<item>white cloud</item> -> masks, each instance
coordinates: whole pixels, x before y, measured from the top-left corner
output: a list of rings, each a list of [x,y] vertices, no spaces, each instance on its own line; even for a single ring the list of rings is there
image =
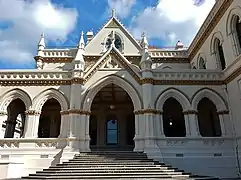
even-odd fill
[[[121,18],[124,18],[128,16],[131,10],[131,9],[136,2],[136,0],[108,0],[108,12],[111,12],[110,9],[114,9],[116,10],[116,14]]]
[[[215,3],[215,0],[206,0],[203,4],[199,6],[195,6],[194,0],[160,0],[156,7],[148,7],[142,12],[136,16],[132,19],[132,23],[130,28],[135,37],[140,37],[142,31],[146,32],[149,38],[158,38],[164,41],[166,46],[174,46],[177,40],[181,40],[186,46],[190,44],[195,35],[207,16],[211,9]]]
[[[9,63],[23,63],[27,64],[34,60],[33,58],[36,52],[37,46],[38,41],[42,32],[45,32],[47,40],[51,40],[53,41],[60,40],[64,41],[69,33],[75,28],[76,21],[78,16],[77,11],[73,9],[69,9],[59,6],[57,6],[51,3],[50,0],[37,0],[33,1],[19,0],[0,0],[0,23],[6,23],[9,25],[7,28],[0,30],[0,47],[1,51],[0,55],[0,59],[8,60]]]

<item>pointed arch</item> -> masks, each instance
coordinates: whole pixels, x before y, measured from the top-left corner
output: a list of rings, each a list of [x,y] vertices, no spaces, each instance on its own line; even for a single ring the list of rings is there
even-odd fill
[[[86,95],[83,99],[82,104],[84,112],[85,111],[90,111],[91,109],[92,102],[98,92],[103,88],[108,85],[112,83],[119,86],[127,92],[131,99],[134,107],[135,112],[136,111],[142,109],[142,104],[141,99],[137,90],[126,80],[118,76],[112,75],[103,78],[97,82],[93,85],[86,91]]]
[[[168,100],[169,98],[173,98],[175,99],[181,104],[183,111],[190,109],[190,102],[188,98],[189,97],[184,94],[184,93],[177,89],[173,88],[169,88],[169,89],[164,90],[158,97],[155,103],[155,105],[156,109],[163,110],[163,106],[167,99]]]
[[[200,101],[204,98],[208,98],[210,100],[216,105],[217,111],[227,111],[228,109],[228,108],[225,101],[224,100],[217,92],[211,89],[207,88],[202,88],[204,89],[201,89],[194,94],[192,98],[191,105],[192,103],[192,107],[195,111],[196,110],[198,109],[198,105]]]
[[[211,54],[214,54],[216,52],[215,45],[215,40],[218,39],[220,40],[221,46],[223,44],[224,40],[222,33],[219,31],[217,32],[215,32],[212,36],[210,44],[210,50]]]
[[[205,54],[204,53],[200,53],[198,56],[197,60],[198,68],[199,69],[206,69],[206,64],[207,60]]]
[[[25,105],[27,111],[32,105],[32,101],[31,98],[28,93],[20,89],[17,88],[9,91],[8,91],[1,96],[0,106],[0,110],[6,112],[7,110],[7,108],[11,102],[17,99],[18,99],[22,100]]]
[[[215,33],[214,33],[211,39],[210,48],[210,50],[211,54],[217,63],[217,68],[222,69],[220,70],[224,70],[226,67],[226,63],[225,56],[223,48],[223,44],[224,40],[222,35],[220,31]]]
[[[240,24],[241,16],[241,7],[239,6],[236,7],[230,10],[227,18],[226,25],[226,35],[231,37],[232,48],[233,50],[235,55],[238,56],[241,52],[241,22]]]
[[[42,108],[45,102],[50,99],[55,99],[59,102],[61,106],[61,110],[68,110],[69,104],[67,99],[64,95],[60,90],[57,90],[53,88],[49,89],[48,89],[40,93],[34,98],[33,103],[33,109],[38,110],[36,111],[41,111]]]

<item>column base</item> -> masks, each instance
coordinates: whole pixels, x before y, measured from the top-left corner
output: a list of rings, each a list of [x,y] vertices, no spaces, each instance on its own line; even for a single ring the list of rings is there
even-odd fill
[[[135,146],[134,149],[135,152],[143,152],[144,151],[145,139],[144,138],[137,135],[134,137]]]

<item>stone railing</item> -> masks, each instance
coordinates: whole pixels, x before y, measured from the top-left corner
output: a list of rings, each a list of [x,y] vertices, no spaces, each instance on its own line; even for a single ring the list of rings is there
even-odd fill
[[[73,57],[73,51],[69,49],[45,49],[44,51],[43,49],[44,57]]]
[[[23,70],[25,71],[17,70],[10,70],[12,71],[6,70],[1,70],[0,73],[0,80],[39,80],[37,79],[42,80],[53,79],[57,80],[56,79],[62,80],[60,79],[67,79],[71,77],[71,72],[65,71],[55,71],[29,70]]]
[[[23,147],[23,148],[27,147],[36,148],[57,148],[60,143],[62,142],[66,142],[69,140],[62,138],[37,138],[33,139],[15,138],[3,138],[5,139],[0,139],[0,149],[12,148],[15,149]],[[30,145],[32,146],[29,146]]]
[[[180,58],[187,58],[187,51],[185,50],[180,50],[182,51],[175,50],[177,51],[173,50],[172,51],[170,50],[150,50],[150,52],[149,52],[152,58],[163,58],[161,57],[168,58],[168,57],[171,58],[175,57]]]
[[[157,138],[157,139],[159,146],[186,146],[184,147],[193,146],[201,147],[210,146],[221,146],[225,144],[225,142],[227,146],[231,146],[235,140],[235,138],[233,137],[171,137],[165,138],[167,137],[160,137],[162,138]]]
[[[174,71],[166,70],[153,70],[153,75],[155,79],[160,80],[195,80],[212,81],[223,80],[224,78],[224,77],[223,73],[218,71],[212,70],[181,70],[183,71],[177,70],[172,70]]]

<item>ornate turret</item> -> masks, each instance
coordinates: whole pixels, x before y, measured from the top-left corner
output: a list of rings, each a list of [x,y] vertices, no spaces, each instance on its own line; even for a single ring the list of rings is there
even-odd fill
[[[35,58],[37,65],[36,63],[37,69],[43,69],[43,65],[42,58],[40,58],[44,55],[43,52],[44,48],[45,50],[45,46],[44,33],[42,33],[38,44],[37,56]]]
[[[149,46],[145,33],[142,34],[142,39],[140,45],[142,49],[142,56],[140,64],[142,70],[149,71],[151,71],[152,63],[152,61],[149,53],[148,46]]]
[[[78,49],[75,57],[73,61],[74,65],[73,73],[73,77],[81,78],[83,75],[84,68],[85,64],[84,57],[85,48],[84,35],[83,31],[82,31],[79,43],[78,44]]]

